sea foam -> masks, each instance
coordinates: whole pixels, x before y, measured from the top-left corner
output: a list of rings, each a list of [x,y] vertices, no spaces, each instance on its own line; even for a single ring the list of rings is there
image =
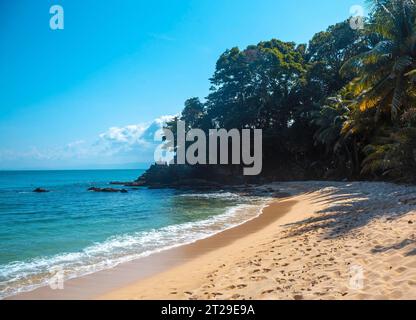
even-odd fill
[[[235,227],[257,217],[270,199],[266,198],[246,198],[245,201],[249,200],[250,204],[241,204],[227,208],[224,213],[200,221],[184,223],[147,231],[113,236],[102,242],[96,243],[78,252],[64,253],[49,257],[39,257],[26,261],[19,261],[0,266],[0,299],[23,292],[31,291],[39,287],[48,285],[50,279],[58,269],[63,271],[65,281],[71,279],[114,267],[122,263],[148,256],[152,254],[187,244],[206,238],[230,228]],[[230,192],[223,193],[201,193],[183,194],[182,197],[215,199],[220,198],[235,199],[241,196]]]

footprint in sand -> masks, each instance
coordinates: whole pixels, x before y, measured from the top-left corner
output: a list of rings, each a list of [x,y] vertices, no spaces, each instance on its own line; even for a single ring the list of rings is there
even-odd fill
[[[251,277],[250,280],[258,282],[261,281],[268,279],[267,277],[263,276],[254,276],[256,277]]]
[[[262,295],[267,294],[273,293],[275,290],[274,289],[271,289],[267,290],[262,291],[261,295],[262,293]]]
[[[405,267],[400,267],[395,270],[397,273],[402,273],[406,271],[408,269]]]

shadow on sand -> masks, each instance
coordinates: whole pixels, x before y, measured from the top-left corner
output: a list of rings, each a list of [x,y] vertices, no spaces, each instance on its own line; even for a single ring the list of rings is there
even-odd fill
[[[416,187],[412,186],[398,185],[387,183],[373,183],[363,182],[341,183],[337,182],[327,183],[323,183],[305,182],[306,195],[318,191],[322,194],[315,198],[314,203],[330,206],[326,209],[318,211],[318,216],[300,221],[289,225],[298,227],[289,233],[288,237],[296,236],[310,232],[323,231],[325,239],[337,238],[352,234],[358,229],[366,225],[374,220],[384,219],[383,223],[387,223],[401,217],[411,211],[416,210]],[[416,238],[414,239],[403,239],[399,242],[391,246],[385,247],[378,246],[372,249],[372,253],[380,253],[396,249],[401,249],[405,247],[416,245]],[[416,249],[412,249],[407,255],[416,255]]]

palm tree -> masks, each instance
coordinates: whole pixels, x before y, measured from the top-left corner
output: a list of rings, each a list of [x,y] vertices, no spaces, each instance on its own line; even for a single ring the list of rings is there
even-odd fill
[[[414,86],[416,79],[416,5],[413,0],[372,0],[368,1],[373,9],[366,29],[368,33],[377,43],[372,49],[349,60],[341,69],[341,73],[353,72],[357,74],[357,78],[351,83],[351,90],[355,95],[354,106],[362,111],[376,107],[378,118],[382,114],[389,114],[393,120],[397,119],[398,114],[416,101]]]
[[[416,128],[408,127],[395,131],[390,128],[383,128],[378,136],[373,143],[366,146],[362,151],[367,155],[362,164],[362,169],[361,174],[366,175],[370,174],[387,178],[400,182],[415,182],[416,160],[415,162],[416,152]]]
[[[327,153],[333,152],[341,137],[341,132],[343,125],[348,119],[349,110],[343,98],[339,94],[339,96],[328,98],[326,104],[317,111],[312,114],[312,122],[317,128],[314,138],[315,144],[321,144],[325,146]]]
[[[361,176],[385,177],[396,180],[405,181],[411,181],[416,171],[416,130],[414,126],[416,122],[416,111],[415,107],[416,97],[416,2],[412,0],[370,0],[369,4],[372,10],[365,31],[367,38],[374,43],[370,50],[350,59],[341,69],[341,74],[355,74],[356,78],[344,89],[352,96],[349,106],[350,112],[347,119],[344,123],[341,132],[342,140],[354,139],[355,148],[363,160],[361,164]]]

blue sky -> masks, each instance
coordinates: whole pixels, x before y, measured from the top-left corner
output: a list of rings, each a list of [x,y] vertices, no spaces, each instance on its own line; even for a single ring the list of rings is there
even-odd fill
[[[177,114],[188,97],[206,97],[209,87],[209,79],[214,70],[216,59],[225,49],[237,46],[241,48],[272,38],[305,43],[317,32],[325,29],[330,25],[348,18],[351,5],[363,5],[363,0],[256,0],[148,0],[99,1],[95,0],[21,0],[17,1],[0,1],[0,169],[47,169],[121,167],[134,167],[149,162],[153,151],[143,140],[144,135],[149,137],[160,122],[160,116]],[[59,3],[64,9],[65,29],[52,31],[49,27],[49,7]]]

